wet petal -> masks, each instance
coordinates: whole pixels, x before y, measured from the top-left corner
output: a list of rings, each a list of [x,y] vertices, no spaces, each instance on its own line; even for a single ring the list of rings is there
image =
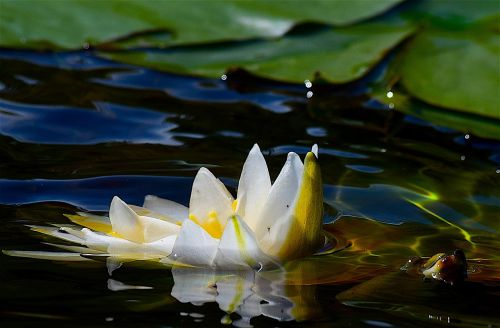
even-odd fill
[[[28,251],[6,250],[1,250],[4,254],[9,256],[30,258],[39,259],[49,260],[64,261],[90,261],[87,258],[81,257],[79,253],[67,252],[61,252],[39,251]]]
[[[253,230],[255,230],[263,206],[267,198],[271,188],[271,182],[267,165],[265,160],[257,144],[255,144],[249,154],[243,166],[239,182],[237,198],[237,207],[236,212],[248,225]]]
[[[113,230],[116,233],[121,237],[134,242],[139,243],[144,242],[143,226],[139,217],[128,205],[119,198],[115,196],[112,201],[110,207],[109,215]]]
[[[155,218],[150,217],[146,216],[140,216],[139,218],[144,230],[143,229],[144,242],[148,243],[156,241],[165,237],[178,234],[180,230],[180,226],[172,223]]]
[[[31,230],[48,235],[67,241],[80,244],[83,245],[85,244],[85,240],[80,236],[76,236],[69,233],[66,229],[55,227],[33,226],[28,226],[32,229]]]
[[[172,252],[175,242],[177,238],[177,235],[171,235],[149,243],[144,244],[145,251],[148,253],[155,254],[159,254],[163,256],[169,256]]]
[[[89,213],[80,212],[76,215],[63,214],[74,223],[87,228],[97,231],[106,233],[110,233],[112,230],[112,226],[110,221],[108,217],[94,215]]]
[[[299,185],[298,193],[291,204],[290,210],[284,211],[283,210],[290,200],[292,191],[284,192],[286,201],[285,205],[278,199],[272,199],[270,194],[269,201],[276,203],[269,204],[271,210],[262,214],[268,219],[276,220],[272,224],[268,224],[268,233],[263,236],[259,234],[261,246],[266,253],[276,257],[283,261],[292,259],[312,254],[321,246],[324,241],[322,234],[322,223],[323,201],[321,175],[316,156],[310,151],[306,156],[303,172]],[[289,186],[293,188],[293,183]]]
[[[191,220],[185,220],[175,242],[170,258],[175,261],[196,266],[211,266],[217,250],[219,240],[212,237],[201,227]]]
[[[261,251],[258,245],[255,237],[252,231],[244,221],[237,216],[232,216],[228,221],[225,229],[220,241],[214,263],[219,268],[229,268],[240,267],[260,269],[261,268],[272,262],[272,260]]]
[[[274,245],[279,236],[284,232],[275,227],[276,223],[289,219],[293,210],[295,200],[300,184],[300,180],[303,170],[302,163],[296,153],[289,153],[287,160],[271,189],[270,193],[261,213],[255,232],[263,251],[274,256],[277,254],[281,245]]]
[[[171,218],[177,221],[183,221],[188,219],[189,213],[189,209],[185,206],[175,202],[152,195],[147,195],[145,198],[143,207],[153,211]]]
[[[75,246],[59,244],[47,243],[45,243],[45,244],[59,248],[65,250],[80,254],[83,253],[99,254],[103,253],[103,252],[89,248],[80,246]]]
[[[233,198],[226,188],[210,171],[205,168],[201,168],[198,172],[193,183],[189,210],[191,219],[196,222],[206,230],[214,237],[219,238],[226,223],[228,218],[233,212],[232,208]]]

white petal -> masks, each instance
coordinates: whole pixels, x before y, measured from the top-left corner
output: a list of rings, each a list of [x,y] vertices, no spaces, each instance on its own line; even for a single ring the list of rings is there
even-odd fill
[[[138,215],[124,202],[119,198],[115,196],[112,201],[110,207],[109,215],[113,230],[123,238],[138,243],[144,242],[144,238],[143,227]]]
[[[118,269],[124,264],[123,260],[119,257],[118,257],[111,256],[106,259],[106,265],[109,276],[112,276],[113,272]]]
[[[289,219],[293,210],[296,196],[299,189],[301,177],[303,170],[303,165],[296,153],[289,153],[287,160],[275,182],[272,187],[267,200],[262,211],[260,219],[255,233],[258,239],[263,251],[274,256],[278,252],[280,245],[274,243],[279,236],[286,233],[280,229],[276,224]]]
[[[259,235],[259,242],[263,251],[272,256],[284,261],[313,254],[325,242],[322,233],[323,193],[320,171],[316,156],[310,151],[306,156],[306,160],[303,169],[303,174],[298,187],[295,187],[295,182],[280,186],[275,182],[276,187],[285,189],[276,193],[286,195],[282,198],[277,197],[273,199],[273,189],[268,200],[269,212],[263,211],[263,217],[274,220],[274,222],[268,223],[268,234]],[[293,201],[289,203],[292,194],[296,194]],[[287,190],[287,188],[298,188],[295,190]]]
[[[32,230],[38,232],[58,238],[62,240],[63,240],[84,245],[85,243],[84,239],[80,237],[75,236],[69,233],[65,232],[65,229],[52,227],[36,226],[29,226]]]
[[[224,227],[228,217],[233,213],[232,208],[233,198],[224,185],[206,168],[201,168],[198,172],[193,183],[189,210],[191,215],[193,215],[197,222],[202,225],[212,217],[215,215],[220,223],[222,227]]]
[[[9,256],[29,258],[49,260],[64,261],[90,261],[87,258],[81,257],[79,253],[67,252],[61,252],[39,251],[28,251],[6,250],[1,250],[4,254]]]
[[[261,251],[253,233],[246,223],[237,216],[232,216],[228,221],[225,229],[220,241],[214,263],[217,268],[235,268],[239,267],[259,269],[267,265],[273,261]]]
[[[45,244],[59,248],[65,250],[80,254],[83,253],[100,254],[104,252],[85,247],[77,246],[65,245],[61,244],[45,243]]]
[[[150,243],[143,244],[146,252],[152,254],[159,254],[165,256],[169,256],[172,252],[175,242],[177,238],[177,235],[171,235]]]
[[[139,218],[141,223],[143,227],[144,242],[147,243],[153,242],[166,237],[178,234],[180,230],[180,226],[169,222],[146,216],[140,216]]]
[[[176,219],[156,212],[146,208],[139,206],[131,205],[127,205],[139,216],[146,216],[150,217],[164,221],[179,225],[180,226],[182,222],[182,221]]]
[[[311,152],[317,157],[315,158],[319,158],[318,155],[318,145],[316,144],[315,143],[312,147]]]
[[[236,212],[249,226],[253,230],[255,230],[262,208],[267,198],[271,188],[271,182],[267,165],[265,160],[257,144],[255,144],[249,154],[243,166],[239,182],[237,198],[238,202]]]
[[[175,202],[152,195],[147,195],[145,198],[143,207],[166,216],[172,218],[177,221],[183,221],[187,219],[189,214],[189,209],[185,206]]]
[[[190,302],[194,304],[199,305],[208,302],[214,302],[217,294],[215,286],[215,274],[213,270],[209,269],[187,268],[174,268],[171,270],[174,281],[174,285],[171,292],[171,295],[181,302],[184,303]]]
[[[170,259],[186,264],[197,266],[211,266],[217,250],[219,240],[212,237],[201,227],[191,220],[185,220],[175,242]]]

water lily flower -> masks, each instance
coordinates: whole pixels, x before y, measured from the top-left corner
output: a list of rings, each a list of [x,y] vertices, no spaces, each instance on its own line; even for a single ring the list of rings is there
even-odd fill
[[[146,197],[142,207],[128,205],[116,196],[112,199],[108,218],[86,213],[66,216],[79,226],[31,227],[36,231],[68,241],[79,246],[55,245],[70,252],[59,253],[7,251],[8,255],[78,260],[78,254],[87,254],[84,258],[105,255],[120,259],[160,259],[165,262],[203,267],[234,268],[260,268],[313,254],[324,245],[325,239],[322,230],[323,201],[321,175],[318,160],[318,149],[316,145],[307,154],[303,163],[297,154],[292,152],[288,154],[286,162],[274,183],[272,185],[266,162],[258,146],[254,145],[243,166],[235,200],[221,181],[205,168],[201,168],[194,179],[189,208],[175,202],[150,195]]]

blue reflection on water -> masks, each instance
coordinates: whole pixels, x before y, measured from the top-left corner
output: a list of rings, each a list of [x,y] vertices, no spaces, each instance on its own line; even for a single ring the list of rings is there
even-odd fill
[[[84,179],[62,180],[35,179],[31,180],[22,180],[0,179],[0,204],[24,204],[47,201],[62,201],[91,211],[107,211],[112,197],[117,195],[130,204],[142,205],[145,196],[151,194],[176,201],[183,204],[188,205],[193,178],[174,177],[134,176],[104,176]]]
[[[146,109],[108,103],[94,102],[95,108],[70,108],[62,106],[52,106],[28,104],[19,104],[0,100],[0,133],[25,142],[60,144],[91,144],[107,142],[155,143],[169,145],[179,145],[183,144],[175,139],[176,134],[172,131],[176,128],[176,124],[168,122],[168,118],[175,115]]]

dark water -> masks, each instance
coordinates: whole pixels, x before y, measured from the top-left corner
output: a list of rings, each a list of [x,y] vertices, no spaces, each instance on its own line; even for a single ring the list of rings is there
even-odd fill
[[[285,85],[255,79],[242,72],[230,73],[225,81],[171,75],[115,63],[94,57],[91,52],[63,53],[0,51],[0,250],[55,250],[44,242],[56,241],[28,230],[27,224],[68,223],[63,214],[79,210],[106,211],[114,194],[133,204],[141,204],[145,194],[154,194],[187,204],[194,175],[204,165],[234,190],[244,160],[253,143],[258,142],[266,156],[272,177],[276,177],[289,151],[305,154],[313,143],[318,143],[325,190],[326,213],[324,226],[350,247],[332,255],[308,258],[291,264],[286,277],[270,274],[236,273],[177,272],[153,263],[127,263],[109,275],[105,263],[99,261],[61,262],[9,257],[0,253],[0,321],[2,327],[46,326],[195,327],[213,326],[232,321],[234,325],[246,325],[250,316],[253,326],[316,326],[417,327],[437,325],[491,327],[500,325],[498,310],[500,271],[500,143],[425,122],[385,107],[370,98],[370,78],[343,87]],[[470,260],[469,280],[461,286],[448,286],[435,282],[424,282],[421,277],[400,272],[399,268],[411,255],[427,256],[462,248]],[[207,291],[210,279],[217,281]]]

